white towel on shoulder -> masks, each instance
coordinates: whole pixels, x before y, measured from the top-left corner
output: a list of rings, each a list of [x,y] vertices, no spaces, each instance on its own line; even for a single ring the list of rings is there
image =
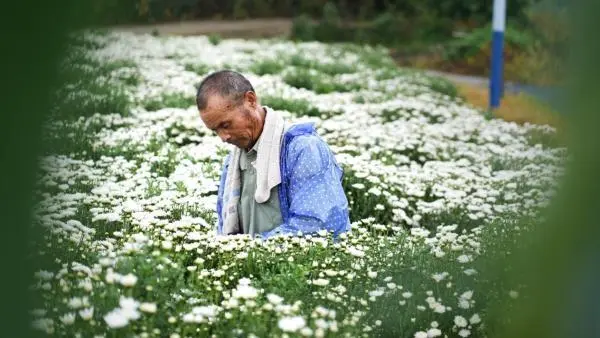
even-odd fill
[[[280,162],[280,154],[282,141],[282,137],[286,128],[285,121],[281,115],[268,107],[264,107],[266,112],[265,122],[258,147],[256,164],[257,184],[256,190],[254,198],[257,203],[264,203],[269,199],[271,189],[281,183]],[[241,153],[241,149],[234,147],[230,154],[230,161],[224,188],[222,216],[223,220],[223,234],[234,234],[243,233],[239,222],[238,203],[240,198],[241,180],[241,172],[239,164]]]

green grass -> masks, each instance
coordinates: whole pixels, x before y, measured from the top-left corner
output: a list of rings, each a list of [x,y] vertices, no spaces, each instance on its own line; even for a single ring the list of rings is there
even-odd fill
[[[293,54],[289,59],[288,63],[292,66],[303,69],[313,69],[320,73],[328,75],[333,75],[355,73],[356,69],[355,67],[347,64],[334,62],[335,63],[324,63],[319,61],[319,60],[307,58],[305,54]],[[332,53],[336,50],[332,49]],[[340,54],[339,52],[336,54]]]
[[[204,64],[194,63],[196,64],[191,63],[187,63],[186,65],[185,63],[184,69],[187,71],[193,72],[199,75],[205,75],[210,71],[210,67],[208,65]]]
[[[343,188],[349,203],[350,209],[350,219],[352,223],[367,218],[374,218],[376,223],[385,224],[391,223],[393,219],[393,209],[380,187],[364,177],[358,177],[355,171],[350,168],[344,168],[344,177],[342,183]],[[380,191],[379,196],[369,191],[374,188]],[[381,210],[375,209],[377,205],[381,205],[385,208]]]
[[[262,60],[255,63],[251,66],[249,70],[254,73],[261,76],[266,75],[271,75],[278,74],[285,68],[285,64],[279,61],[275,60],[270,60]]]
[[[211,34],[208,36],[209,42],[213,45],[219,45],[222,41],[223,40],[221,36],[217,34]]]
[[[296,88],[302,88],[311,90],[318,94],[326,94],[334,92],[349,92],[356,91],[361,89],[361,83],[343,83],[336,81],[331,77],[323,74],[313,73],[308,70],[300,68],[286,74],[285,74],[283,79],[285,83]]]
[[[430,81],[428,87],[432,90],[438,93],[449,96],[450,98],[454,98],[458,97],[458,90],[456,86],[450,81],[444,78],[440,77],[430,77]]]
[[[89,117],[95,114],[119,114],[124,116],[128,115],[132,104],[131,100],[127,94],[127,88],[137,86],[141,81],[141,76],[135,63],[130,60],[120,60],[101,63],[83,50],[75,48],[71,50],[60,70],[60,86],[52,96],[54,105],[50,115],[52,119],[65,121],[74,120],[80,117]]]
[[[557,148],[565,146],[564,141],[559,137],[561,136],[554,131],[548,131],[540,128],[536,128],[528,132],[526,136],[529,145],[534,146],[538,144],[545,148]]]
[[[175,170],[179,162],[176,156],[177,154],[176,150],[172,147],[169,147],[165,158],[157,162],[153,162],[150,170],[152,173],[156,173],[159,177],[169,177]]]
[[[320,111],[316,108],[311,105],[310,102],[304,99],[289,99],[280,97],[272,96],[265,96],[261,98],[261,103],[267,106],[276,110],[286,110],[298,116],[307,116],[322,117],[325,113]]]
[[[142,104],[144,108],[148,111],[154,111],[159,110],[165,108],[179,108],[184,109],[189,107],[195,105],[195,99],[193,96],[189,96],[182,93],[165,93],[160,96],[145,100]]]

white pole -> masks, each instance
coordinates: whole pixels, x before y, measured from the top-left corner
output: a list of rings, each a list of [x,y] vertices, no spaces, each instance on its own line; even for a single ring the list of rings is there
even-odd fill
[[[490,79],[490,108],[494,109],[499,107],[503,86],[503,45],[506,17],[506,0],[494,0],[492,32],[492,53]]]

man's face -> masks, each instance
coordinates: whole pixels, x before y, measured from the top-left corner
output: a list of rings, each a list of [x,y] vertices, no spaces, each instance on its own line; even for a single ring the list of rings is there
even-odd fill
[[[207,127],[217,133],[222,141],[236,146],[242,149],[249,149],[256,139],[257,120],[255,115],[250,108],[251,105],[246,98],[241,105],[237,105],[229,99],[217,95],[213,95],[208,98],[206,108],[200,112],[201,119]]]

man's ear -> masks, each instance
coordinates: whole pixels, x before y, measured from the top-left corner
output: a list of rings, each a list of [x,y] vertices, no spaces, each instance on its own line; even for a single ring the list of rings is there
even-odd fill
[[[245,94],[245,102],[248,104],[250,108],[255,109],[256,109],[258,104],[258,100],[256,94],[252,91],[247,91]]]

